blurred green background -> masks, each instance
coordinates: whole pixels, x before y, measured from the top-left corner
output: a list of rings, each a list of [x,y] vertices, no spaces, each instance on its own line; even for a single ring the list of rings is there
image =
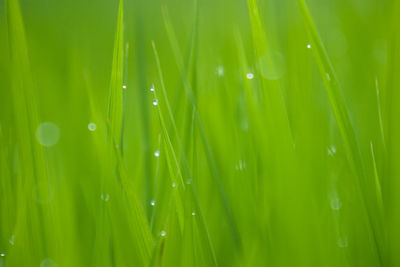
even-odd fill
[[[400,64],[400,2],[396,0],[116,0],[81,1],[73,0],[0,0],[0,266],[277,266],[400,266],[400,196],[400,122]]]

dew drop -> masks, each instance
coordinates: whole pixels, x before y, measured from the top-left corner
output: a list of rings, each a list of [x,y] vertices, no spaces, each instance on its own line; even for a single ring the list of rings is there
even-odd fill
[[[330,205],[333,210],[340,210],[340,209],[342,206],[342,204],[339,198],[332,198],[330,201]]]
[[[109,194],[102,194],[101,197],[102,200],[106,202],[109,201],[109,196],[110,198]]]
[[[152,104],[154,105],[152,106],[157,106],[158,105],[158,101],[156,98],[155,100],[153,100]]]
[[[122,88],[125,89],[128,87],[125,85],[123,85]]]
[[[93,132],[94,131],[96,130],[97,126],[95,123],[89,123],[88,126],[88,130]]]
[[[176,183],[172,183],[172,187],[175,188],[176,187]]]
[[[154,153],[154,155],[156,158],[160,157],[160,150],[156,150]]]
[[[312,46],[310,45],[312,44],[308,44],[307,47],[309,49],[311,49]]]
[[[326,73],[326,75],[329,82],[331,79],[330,75],[328,74],[330,73]]]
[[[16,236],[12,235],[9,240],[9,243],[12,245],[14,245],[15,237]]]
[[[224,66],[220,65],[216,67],[218,68],[217,69],[216,72],[219,77],[223,77],[225,72]]]
[[[161,236],[164,237],[166,236],[166,231],[162,230],[160,233]]]
[[[36,132],[36,136],[39,143],[44,146],[49,147],[50,147],[58,143],[60,135],[59,127],[55,124],[51,122],[45,122],[40,124]]]
[[[333,145],[331,145],[331,146],[327,148],[327,152],[329,156],[333,157],[336,153],[336,147]]]
[[[243,160],[239,160],[235,167],[235,169],[239,171],[243,171],[246,167],[246,162]]]
[[[1,257],[5,257],[5,254],[3,253],[0,254]]]
[[[247,73],[246,78],[250,80],[254,78],[254,74],[252,73]]]
[[[150,89],[151,92],[154,92],[155,90],[154,86],[153,88],[152,86]]]
[[[347,247],[348,247],[348,238],[346,237],[339,237],[339,238],[337,242],[338,246],[342,248]]]
[[[150,203],[150,205],[154,207],[156,205],[156,201],[154,200],[153,199]]]
[[[193,217],[194,216],[197,214],[194,212],[191,213]]]

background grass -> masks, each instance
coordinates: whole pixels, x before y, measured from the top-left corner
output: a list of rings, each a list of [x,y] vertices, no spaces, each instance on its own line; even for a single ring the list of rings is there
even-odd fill
[[[400,68],[399,1],[357,0],[250,0],[246,1],[210,0],[88,1],[0,0],[0,266],[296,266],[400,266],[400,230],[399,194],[400,186],[400,143],[399,104]]]

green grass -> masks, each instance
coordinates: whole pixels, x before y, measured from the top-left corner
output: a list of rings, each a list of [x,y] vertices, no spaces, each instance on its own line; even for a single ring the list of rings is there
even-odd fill
[[[399,1],[357,0],[344,1],[284,0],[213,1],[209,0],[176,1],[168,0],[140,1],[123,0],[105,1],[52,1],[0,0],[0,266],[39,266],[43,267],[96,266],[352,266],[400,266],[400,230],[400,175],[399,72],[400,48],[398,28],[400,13]]]

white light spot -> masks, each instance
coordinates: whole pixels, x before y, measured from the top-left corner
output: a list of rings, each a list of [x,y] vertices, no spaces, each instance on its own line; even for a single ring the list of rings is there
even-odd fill
[[[329,82],[331,79],[330,75],[328,74],[330,73],[326,73],[326,75]]]
[[[217,66],[217,70],[216,72],[219,77],[223,77],[225,72],[224,67],[225,66],[219,65],[221,66]]]
[[[3,257],[6,255],[3,253],[1,253],[0,256]]]
[[[155,90],[154,86],[150,88],[150,91],[152,92],[156,91]]]
[[[88,126],[88,130],[93,132],[94,131],[96,130],[97,126],[95,123],[89,123]]]
[[[246,78],[250,80],[254,78],[254,74],[252,73],[247,73]]]
[[[155,100],[153,100],[152,104],[154,105],[152,106],[157,106],[158,105],[158,101],[156,98]]]
[[[102,194],[101,197],[102,200],[106,202],[109,201],[110,196],[108,195],[110,194]]]
[[[311,49],[312,46],[310,45],[312,44],[308,44],[307,47],[309,49]]]
[[[176,186],[176,184],[174,183],[172,183],[172,187],[175,188]]]
[[[156,205],[156,201],[154,200],[153,199],[150,203],[151,206],[155,206]]]
[[[59,127],[55,124],[50,122],[45,122],[40,124],[36,132],[36,135],[37,139],[41,145],[48,147],[50,147],[58,143],[60,135]]]
[[[331,145],[331,146],[327,148],[327,152],[329,156],[333,157],[336,153],[336,147],[333,145]]]
[[[194,216],[197,214],[194,212],[191,213],[193,217]]]
[[[157,159],[160,155],[160,150],[156,150],[154,153],[154,155]]]
[[[246,167],[246,162],[243,160],[239,160],[235,167],[235,169],[239,171],[243,171]]]
[[[161,236],[164,237],[166,236],[166,231],[162,230],[160,233]]]
[[[125,89],[128,87],[125,85],[123,85],[122,88]]]

